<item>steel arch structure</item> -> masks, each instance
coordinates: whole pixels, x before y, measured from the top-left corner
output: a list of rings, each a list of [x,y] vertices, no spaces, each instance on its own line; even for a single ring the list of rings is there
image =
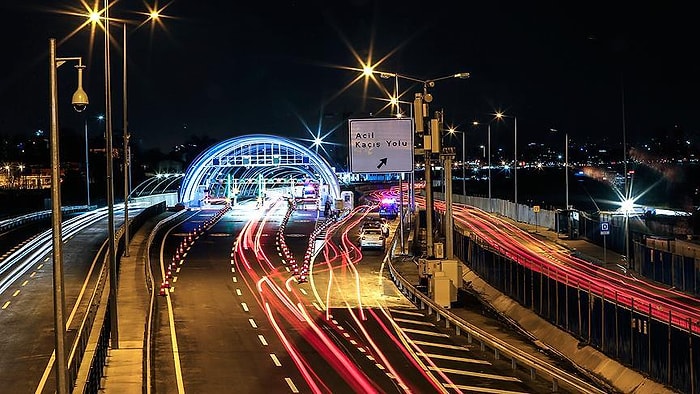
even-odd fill
[[[237,189],[238,195],[254,195],[258,190],[262,179],[267,187],[281,187],[289,184],[289,180],[310,179],[328,186],[328,195],[336,199],[340,199],[340,186],[336,174],[327,162],[317,154],[299,143],[288,139],[272,135],[260,134],[253,134],[233,138],[217,143],[200,154],[189,166],[182,181],[180,192],[180,201],[189,206],[198,205],[205,195],[215,198],[226,197],[226,191],[233,187]]]

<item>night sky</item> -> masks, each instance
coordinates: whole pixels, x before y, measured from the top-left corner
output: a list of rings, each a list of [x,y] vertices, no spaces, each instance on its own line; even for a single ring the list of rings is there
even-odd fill
[[[128,51],[129,130],[143,148],[158,148],[165,152],[194,135],[222,139],[249,133],[267,133],[296,138],[310,138],[321,127],[321,136],[349,116],[384,115],[381,90],[370,82],[366,92],[361,82],[344,89],[360,73],[346,68],[359,68],[361,61],[381,62],[375,69],[426,79],[467,71],[472,78],[439,81],[431,92],[435,97],[431,110],[444,109],[446,122],[467,129],[472,120],[488,121],[496,109],[518,117],[519,144],[552,139],[550,128],[566,131],[574,141],[622,141],[623,96],[628,141],[632,142],[680,127],[698,143],[698,76],[696,58],[698,36],[694,14],[679,2],[532,2],[382,1],[360,0],[338,1],[160,1],[163,26],[137,26],[147,8],[143,1],[121,0],[113,6],[110,17],[135,21],[129,26]],[[25,134],[49,127],[48,86],[48,38],[64,39],[84,21],[83,17],[58,12],[85,10],[79,1],[2,1],[0,30],[3,57],[0,66],[0,134]],[[85,27],[58,47],[60,57],[83,56],[88,66],[84,86],[92,102],[85,114],[75,114],[68,103],[76,84],[72,64],[59,68],[60,127],[81,130],[87,114],[91,129],[100,127],[93,118],[104,111],[104,35],[99,29],[91,45],[89,27]],[[114,130],[121,130],[121,25],[113,24],[112,74]],[[510,150],[512,133],[505,126],[495,131],[493,143]],[[403,98],[408,101],[421,87],[400,79],[400,90],[410,90]],[[475,131],[467,137],[477,145],[485,142],[485,133]],[[332,141],[346,142],[345,132],[337,131]],[[378,79],[391,92],[393,80]]]

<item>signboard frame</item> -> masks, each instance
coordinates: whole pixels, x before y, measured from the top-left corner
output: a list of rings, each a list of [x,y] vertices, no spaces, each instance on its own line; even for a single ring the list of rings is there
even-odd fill
[[[349,156],[350,172],[355,173],[372,173],[379,174],[413,172],[415,167],[414,150],[414,130],[412,118],[361,118],[348,120],[349,140]]]

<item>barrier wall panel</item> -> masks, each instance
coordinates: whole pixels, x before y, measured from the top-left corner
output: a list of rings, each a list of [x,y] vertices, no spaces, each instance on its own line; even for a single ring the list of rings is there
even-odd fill
[[[648,337],[649,323],[646,315],[632,310],[632,367],[640,371],[648,372],[649,364],[649,335]]]
[[[532,291],[534,290],[532,281],[533,281],[535,276],[531,269],[527,268],[521,266],[523,282],[522,289],[523,306],[527,308],[533,309],[532,296]]]
[[[578,306],[580,310],[580,335],[583,340],[590,342],[591,316],[592,300],[588,291],[583,289],[579,289],[579,301]]]
[[[589,318],[590,326],[590,338],[589,340],[591,345],[595,346],[596,348],[600,349],[603,343],[603,326],[604,322],[603,311],[603,300],[599,297],[591,297],[590,320]]]
[[[569,332],[573,333],[576,336],[581,337],[580,326],[580,301],[578,297],[579,293],[576,287],[566,286],[566,311],[567,315],[565,317],[567,323],[566,328]]]
[[[602,303],[602,323],[603,329],[601,335],[602,346],[601,347],[601,351],[614,357],[619,357],[619,317],[617,314],[618,308],[614,302],[607,300]]]
[[[618,349],[619,351],[618,360],[626,365],[632,365],[634,355],[633,338],[633,333],[634,329],[632,321],[632,313],[630,309],[618,305],[617,312],[618,326]]]
[[[649,350],[648,359],[649,363],[648,367],[650,376],[655,380],[661,382],[669,383],[669,373],[668,369],[669,365],[669,341],[670,335],[668,323],[657,321],[659,320],[651,320],[649,327],[649,337],[648,335]]]
[[[674,328],[671,330],[670,343],[670,357],[667,361],[666,365],[669,376],[669,384],[680,389],[684,392],[690,392],[691,374],[690,366],[691,362],[691,358],[692,342],[688,331],[681,330]]]

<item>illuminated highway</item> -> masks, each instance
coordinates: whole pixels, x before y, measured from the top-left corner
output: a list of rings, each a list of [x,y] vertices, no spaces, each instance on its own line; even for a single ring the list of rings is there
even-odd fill
[[[326,222],[325,232],[318,231],[325,219],[315,210],[289,210],[285,200],[271,201],[265,209],[255,210],[251,205],[241,204],[228,211],[206,210],[196,211],[168,229],[151,251],[155,267],[162,277],[177,252],[176,267],[167,297],[159,297],[155,366],[156,392],[307,392],[328,393],[361,392],[457,392],[468,391],[531,392],[545,389],[530,381],[526,382],[508,364],[496,365],[477,354],[478,350],[440,330],[399,293],[386,275],[383,264],[384,253],[374,251],[363,254],[357,246],[357,226],[370,209],[363,205],[338,222]],[[196,234],[180,255],[180,246],[197,228]]]
[[[669,316],[672,324],[685,330],[692,329],[695,333],[700,332],[700,328],[697,324],[700,320],[700,301],[681,292],[643,280],[637,280],[632,273],[627,274],[594,265],[573,255],[563,248],[541,240],[511,223],[477,208],[454,203],[453,210],[456,225],[469,230],[472,237],[488,244],[491,248],[529,268],[562,282],[588,289],[597,296],[605,296],[644,314],[649,314],[662,321],[669,321]],[[435,208],[444,213],[444,202],[436,200]],[[420,204],[424,203],[422,198],[417,198]]]

